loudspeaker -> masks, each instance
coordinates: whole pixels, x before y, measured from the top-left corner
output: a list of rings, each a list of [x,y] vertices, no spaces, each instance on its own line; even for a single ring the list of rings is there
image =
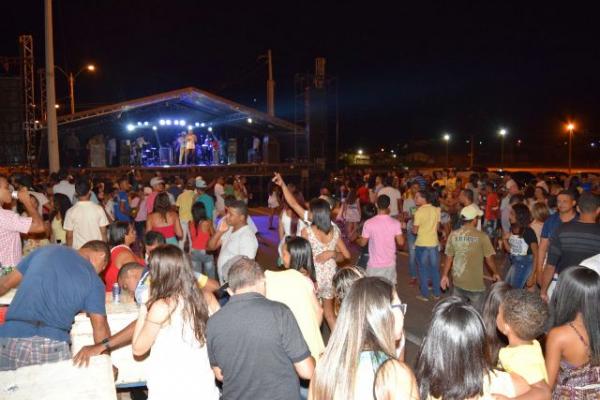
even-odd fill
[[[229,140],[228,138],[227,153],[227,160],[228,164],[236,164],[237,162],[237,139],[235,138],[230,138]]]
[[[169,165],[173,164],[172,159],[173,159],[171,147],[160,147],[159,150],[159,161],[161,165]]]

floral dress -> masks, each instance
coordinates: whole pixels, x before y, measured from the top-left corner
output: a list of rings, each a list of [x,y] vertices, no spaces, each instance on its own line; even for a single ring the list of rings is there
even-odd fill
[[[318,255],[326,251],[332,251],[336,249],[336,245],[340,237],[340,229],[334,224],[332,224],[333,236],[331,240],[325,244],[318,239],[314,233],[311,227],[307,227],[308,239],[312,249],[316,276],[317,284],[317,297],[324,299],[333,299],[335,296],[335,292],[333,286],[333,276],[335,275],[337,268],[337,264],[335,259],[330,259],[323,263],[318,263],[316,259]]]

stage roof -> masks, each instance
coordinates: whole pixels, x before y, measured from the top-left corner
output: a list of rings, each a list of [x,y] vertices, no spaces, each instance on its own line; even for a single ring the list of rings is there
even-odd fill
[[[135,123],[151,114],[157,118],[177,113],[183,117],[189,115],[194,119],[185,121],[191,123],[198,121],[211,125],[233,125],[241,129],[263,134],[269,133],[282,134],[303,133],[303,129],[291,123],[281,119],[202,90],[192,87],[162,93],[105,106],[58,117],[58,124],[61,128],[91,120],[106,119],[112,120],[119,119],[125,124]],[[157,125],[159,120],[153,120],[149,125]],[[253,123],[247,122],[250,117]],[[171,110],[166,113],[165,108]]]

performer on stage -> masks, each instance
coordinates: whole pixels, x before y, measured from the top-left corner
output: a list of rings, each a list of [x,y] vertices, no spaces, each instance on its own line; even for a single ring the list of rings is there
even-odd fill
[[[179,154],[179,160],[178,164],[181,165],[183,164],[186,151],[186,138],[185,140],[186,135],[185,132],[180,132],[179,136],[177,138],[177,150]]]
[[[219,142],[214,134],[211,139],[212,153],[212,165],[216,165],[220,164],[219,149]]]
[[[145,139],[144,136],[139,136],[136,140],[134,145],[135,157],[135,165],[142,165],[142,157],[144,149],[145,146],[149,144]]]
[[[185,137],[186,158],[185,162],[186,164],[195,163],[196,159],[195,154],[196,150],[197,136],[193,133],[194,132],[190,129]]]

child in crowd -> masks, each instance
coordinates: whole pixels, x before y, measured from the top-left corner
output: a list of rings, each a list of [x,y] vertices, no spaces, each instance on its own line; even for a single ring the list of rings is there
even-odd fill
[[[545,325],[548,318],[548,307],[538,294],[522,289],[513,289],[507,293],[499,309],[497,320],[497,327],[508,339],[509,345],[501,349],[499,353],[499,365],[508,372],[513,372],[521,376],[531,385],[547,385],[548,379],[544,358],[541,347],[536,338],[543,334]]]

